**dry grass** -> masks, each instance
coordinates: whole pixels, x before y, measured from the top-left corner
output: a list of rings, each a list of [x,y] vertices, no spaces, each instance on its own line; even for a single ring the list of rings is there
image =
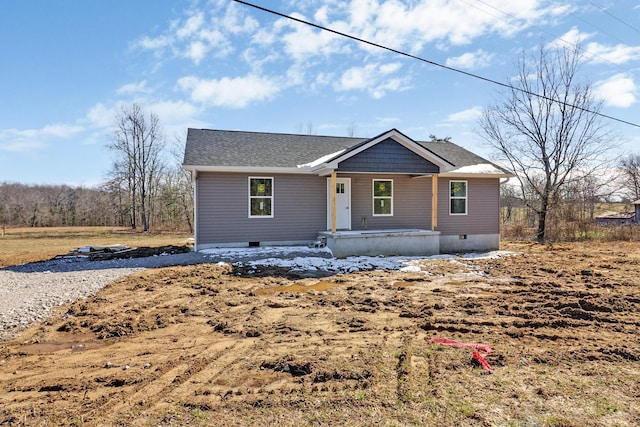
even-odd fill
[[[0,268],[20,264],[50,259],[54,256],[64,254],[79,247],[93,245],[97,246],[122,245],[133,247],[148,246],[183,245],[191,235],[184,233],[156,233],[152,232],[144,233],[126,228],[102,227],[53,227],[49,228],[7,228],[2,236],[0,232]]]

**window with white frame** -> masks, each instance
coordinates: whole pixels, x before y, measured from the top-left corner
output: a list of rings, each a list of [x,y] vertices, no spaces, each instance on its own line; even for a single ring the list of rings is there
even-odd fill
[[[468,194],[467,181],[450,181],[450,215],[467,215],[467,198]]]
[[[373,179],[373,216],[389,216],[393,215],[393,180],[383,180]]]
[[[249,177],[249,218],[269,218],[273,217],[273,177]]]

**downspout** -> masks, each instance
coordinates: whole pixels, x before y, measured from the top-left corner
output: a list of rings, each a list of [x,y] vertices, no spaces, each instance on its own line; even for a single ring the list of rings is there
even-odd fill
[[[194,251],[198,251],[198,205],[199,203],[197,195],[197,189],[198,185],[197,181],[198,177],[198,173],[195,169],[191,171],[191,176],[193,185],[194,197],[194,216],[193,214],[194,222]]]
[[[331,173],[331,234],[335,234],[337,230],[336,227],[336,178],[337,178],[335,169]]]
[[[438,174],[433,174],[432,177],[432,216],[431,220],[432,226],[432,231],[436,230],[438,223],[438,213],[437,215],[438,207]]]

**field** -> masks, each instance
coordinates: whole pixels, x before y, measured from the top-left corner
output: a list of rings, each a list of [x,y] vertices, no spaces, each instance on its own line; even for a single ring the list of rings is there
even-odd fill
[[[8,228],[4,230],[0,229],[0,268],[12,265],[49,259],[57,255],[64,254],[79,247],[94,245],[123,245],[131,247],[148,246],[152,247],[172,244],[176,245],[185,244],[190,235],[183,233],[145,233],[133,231],[127,228],[99,227],[52,227],[48,228]]]
[[[588,242],[550,246],[506,243],[503,248],[513,254],[493,259],[444,259],[419,261],[421,272],[373,271],[306,279],[279,268],[254,269],[211,264],[150,270],[116,281],[93,297],[64,306],[46,322],[25,330],[19,340],[0,343],[0,425],[291,425],[402,426],[406,425],[527,426],[640,426],[640,244]],[[433,337],[489,345],[493,351],[485,357],[493,372],[485,371],[472,356],[473,350],[430,342]],[[85,244],[81,235],[58,238],[69,243],[63,252]],[[2,262],[10,264],[12,257],[4,250]],[[178,235],[160,244],[177,244]],[[22,237],[25,245],[38,235]]]

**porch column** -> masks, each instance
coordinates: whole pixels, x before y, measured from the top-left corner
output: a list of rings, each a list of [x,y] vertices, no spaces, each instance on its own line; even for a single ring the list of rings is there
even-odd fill
[[[438,207],[438,174],[433,174],[432,177],[432,221],[431,219],[432,225],[432,232],[436,229],[438,221],[438,213],[437,215]]]
[[[334,169],[331,173],[331,233],[336,234],[336,172]]]

